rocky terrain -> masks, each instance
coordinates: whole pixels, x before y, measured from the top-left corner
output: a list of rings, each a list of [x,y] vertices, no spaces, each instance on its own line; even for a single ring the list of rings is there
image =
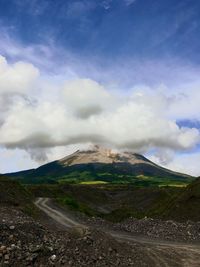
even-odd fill
[[[164,240],[169,241],[186,242],[190,243],[195,242],[200,244],[200,222],[195,222],[189,221],[182,223],[171,220],[164,221],[162,220],[147,218],[142,219],[130,218],[120,223],[113,223],[103,220],[99,218],[89,218],[86,222],[90,225],[97,225],[106,229],[114,230],[123,231],[134,234],[135,237],[139,236],[148,237],[154,239]]]
[[[23,186],[4,177],[1,177],[0,182],[1,186],[0,195],[0,267],[22,267],[26,266],[43,267],[51,266],[80,267],[85,266],[89,267],[120,266],[124,267],[128,266],[143,267],[141,266],[156,267],[195,267],[200,266],[200,222],[185,221],[187,222],[164,221],[156,219],[146,218],[140,219],[130,218],[118,223],[112,223],[105,220],[94,217],[89,218],[82,213],[57,204],[52,199],[39,197],[33,204],[33,195]],[[192,195],[195,193],[189,189]]]
[[[131,234],[135,237],[142,237],[149,238],[153,240],[158,240],[178,242],[191,243],[195,243],[200,245],[200,221],[196,221],[196,222],[189,220],[183,222],[179,222],[174,220],[167,220],[151,218],[146,217],[139,219],[131,217],[118,223],[114,223],[110,221],[103,219],[99,217],[89,217],[82,213],[72,210],[66,206],[62,206],[58,205],[54,200],[49,199],[48,203],[48,207],[59,211],[66,216],[81,224],[86,225],[90,227],[98,229],[102,229],[107,232],[111,231],[117,231]]]
[[[80,215],[71,213],[67,210],[60,207],[53,203],[51,199],[45,198],[39,198],[37,201],[37,207],[44,211],[48,216],[67,230],[74,232],[72,225],[76,225],[75,230],[78,227],[90,229],[90,233],[95,233],[98,228],[99,237],[102,237],[101,244],[105,244],[107,250],[109,251],[112,246],[108,245],[111,240],[113,240],[114,244],[118,246],[120,252],[115,255],[116,259],[120,254],[125,255],[125,251],[128,252],[129,261],[123,262],[119,262],[116,266],[139,266],[165,266],[169,267],[178,266],[199,266],[200,262],[200,242],[198,234],[200,229],[193,222],[194,228],[191,236],[187,231],[187,227],[182,227],[182,233],[176,232],[181,230],[181,226],[185,226],[183,224],[172,222],[179,227],[174,229],[173,223],[168,227],[169,222],[164,222],[156,220],[144,219],[148,222],[151,221],[152,225],[143,223],[143,220],[138,220],[134,221],[117,224],[108,223],[103,220],[95,218],[89,219],[79,217]],[[126,227],[131,225],[138,231],[129,232],[127,231]],[[112,266],[112,262],[105,262],[101,266]],[[106,260],[110,259],[107,253]],[[96,262],[93,266],[99,266]],[[158,226],[158,231],[154,229]],[[152,234],[148,235],[148,230]],[[194,238],[196,234],[198,237]],[[103,242],[105,238],[106,243]],[[162,227],[165,225],[166,223],[166,227]],[[94,247],[96,244],[94,241]]]
[[[29,217],[24,215],[22,212],[12,208],[2,207],[0,209],[0,258],[1,266],[14,266],[18,267],[27,266],[115,266],[119,265],[124,266],[129,266],[133,265],[133,254],[131,254],[131,249],[128,245],[121,247],[121,245],[110,237],[97,231],[89,231],[83,235],[80,231],[71,231],[71,233],[50,230],[46,228],[41,224],[36,222]]]
[[[0,208],[0,266],[20,267],[27,266],[43,267],[52,266],[80,267],[84,266],[91,267],[100,266],[98,267],[109,266],[134,266],[138,267],[143,266],[151,267],[160,266],[174,267],[183,266],[199,266],[200,262],[200,250],[198,246],[188,246],[181,244],[172,245],[168,244],[144,243],[134,241],[128,242],[118,240],[110,235],[97,230],[93,227],[86,230],[88,231],[82,231],[78,228],[66,229],[57,228],[55,223],[53,231],[53,225],[46,227],[45,224],[37,222],[14,208],[5,206]]]
[[[16,209],[8,207],[0,207],[0,266],[14,266],[18,267],[29,266],[78,266],[148,266],[148,256],[145,260],[141,252],[142,248],[142,245],[133,246],[126,244],[122,245],[110,236],[95,230],[89,230],[84,233],[77,229],[73,229],[68,232],[59,230],[52,231],[41,224],[33,220]]]
[[[200,222],[196,222],[188,221],[183,223],[179,223],[171,220],[165,221],[148,218],[143,219],[139,220],[132,218],[129,219],[120,224],[116,224],[114,228],[120,229],[129,232],[154,238],[163,239],[161,240],[183,241],[196,241],[200,242]]]

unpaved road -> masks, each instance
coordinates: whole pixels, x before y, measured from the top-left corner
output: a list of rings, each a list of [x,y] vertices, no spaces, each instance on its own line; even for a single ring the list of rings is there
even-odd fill
[[[61,224],[66,227],[69,228],[76,226],[79,226],[80,224],[76,222],[72,219],[71,219],[60,211],[56,209],[51,207],[50,199],[48,198],[39,198],[35,201],[35,205],[44,212],[50,217],[60,224]]]
[[[159,240],[152,240],[148,238],[138,237],[125,233],[114,231],[110,231],[103,229],[99,229],[109,234],[119,241],[122,242],[128,242],[135,246],[139,243],[143,245],[142,253],[144,254],[144,259],[149,258],[148,264],[140,265],[143,266],[168,267],[182,267],[180,266],[189,267],[200,267],[200,245],[194,244],[195,245],[189,244],[181,243]],[[60,209],[52,204],[50,198],[39,198],[35,201],[35,205],[44,212],[51,218],[66,228],[70,228],[76,226],[85,226],[78,222]]]

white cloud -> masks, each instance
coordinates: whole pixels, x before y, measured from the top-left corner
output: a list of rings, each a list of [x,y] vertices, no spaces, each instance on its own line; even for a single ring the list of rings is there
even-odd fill
[[[200,115],[200,104],[199,106],[200,100],[200,92],[199,94],[200,86],[200,82],[199,84],[191,85],[187,85],[187,88],[184,88],[177,90],[176,95],[174,97],[171,102],[169,113],[172,117],[173,116],[178,119],[187,119],[187,118],[195,120],[199,120],[200,118],[199,113]]]
[[[111,8],[112,0],[105,0],[104,2],[103,0],[101,4],[105,10],[109,10]]]
[[[124,0],[125,4],[128,6],[129,6],[136,2],[136,0]]]
[[[106,110],[113,109],[116,104],[116,100],[114,96],[112,97],[110,93],[101,85],[94,81],[90,79],[78,79],[66,82],[63,91],[67,108],[72,110],[78,117],[83,118],[87,118],[92,115],[96,115]]]
[[[200,153],[198,152],[194,152],[196,153],[191,153],[185,154],[187,153],[179,154],[175,155],[169,162],[163,163],[161,162],[159,157],[155,156],[155,155],[150,157],[150,159],[157,163],[162,165],[162,166],[173,170],[178,172],[185,173],[190,174],[188,175],[200,176],[200,163],[199,165],[200,159]]]
[[[40,94],[38,91],[37,100],[33,103],[23,98],[15,99],[14,103],[10,106],[4,115],[3,121],[0,131],[0,143],[8,147],[19,147],[27,149],[34,148],[52,147],[77,143],[95,142],[106,144],[112,144],[113,147],[131,149],[135,151],[147,150],[153,147],[162,148],[168,148],[176,150],[183,150],[193,148],[199,141],[199,132],[197,129],[179,128],[174,121],[167,117],[166,107],[169,105],[167,98],[162,97],[158,94],[149,94],[145,92],[133,92],[130,97],[117,95],[91,79],[75,79],[77,80],[66,81],[63,87],[56,88],[56,93],[61,97],[53,97],[46,100],[44,98],[40,99]],[[24,78],[20,71],[18,75],[15,68],[8,66],[4,59],[6,68],[11,68],[14,74],[11,75],[14,80],[16,75],[19,79]],[[12,82],[9,87],[8,92],[22,89]],[[49,91],[49,87],[46,82],[42,91],[48,95]],[[158,99],[161,104],[155,104]],[[13,65],[18,66],[19,62]],[[31,95],[27,93],[30,99]],[[31,65],[31,69],[35,69]],[[25,73],[25,76],[30,76]]]
[[[46,39],[46,42],[48,45],[42,43],[30,45],[29,46],[25,45],[18,40],[13,38],[8,34],[8,30],[0,25],[1,38],[0,47],[0,54],[16,62],[18,61],[31,62],[35,66],[43,70],[60,74],[61,70],[63,66],[63,62],[69,62],[73,61],[70,55],[60,47],[58,50],[54,43],[54,40],[50,38]],[[67,65],[67,69],[71,69]]]
[[[146,152],[152,149],[162,150],[173,152],[162,158],[162,163],[168,164],[167,159],[171,157],[174,151],[186,151],[196,146],[200,141],[199,129],[181,128],[176,124],[176,119],[184,117],[189,114],[190,119],[197,115],[195,109],[200,109],[197,105],[198,100],[197,85],[189,93],[186,89],[183,98],[180,94],[181,90],[177,90],[173,94],[164,86],[151,88],[146,86],[136,86],[125,95],[93,80],[88,78],[79,78],[78,75],[72,75],[68,81],[68,75],[56,76],[47,74],[43,75],[34,65],[23,62],[8,63],[4,57],[0,57],[0,145],[9,148],[18,148],[26,150],[34,160],[40,161],[52,158],[50,151],[57,149],[57,155],[64,153],[57,147],[64,147],[68,145],[95,143],[112,146],[113,148],[126,149],[138,152]],[[191,107],[194,101],[195,108]],[[32,93],[34,88],[36,94]],[[185,112],[183,117],[181,111]]]
[[[8,64],[5,58],[1,56],[0,57],[0,93],[6,93],[10,92],[15,93],[23,93],[25,92],[32,87],[34,83],[39,75],[39,72],[37,68],[36,68],[31,64],[23,62],[19,62],[12,64]]]

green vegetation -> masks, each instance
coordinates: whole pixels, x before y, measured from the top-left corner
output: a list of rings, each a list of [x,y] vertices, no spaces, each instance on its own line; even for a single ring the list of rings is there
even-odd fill
[[[65,196],[65,192],[62,189],[61,185],[55,184],[56,185],[48,184],[42,184],[40,185],[26,185],[27,190],[32,193],[33,196],[36,197],[41,197],[56,198]]]
[[[52,197],[60,204],[69,208],[75,211],[81,212],[89,216],[97,216],[114,222],[118,222],[130,217],[142,218],[145,217],[163,218],[169,208],[180,195],[184,192],[185,188],[169,187],[136,187],[129,184],[112,184],[110,183],[106,184],[77,184],[71,185],[67,184],[51,185],[34,185],[28,186],[29,190],[37,197]]]
[[[83,182],[80,182],[80,184],[91,185],[103,184],[107,184],[107,182],[103,181],[87,181]]]
[[[96,216],[98,215],[97,212],[96,212],[85,204],[81,203],[80,203],[72,197],[70,196],[66,196],[61,198],[56,198],[56,201],[59,203],[63,205],[66,205],[73,210],[83,213],[88,216]]]
[[[127,162],[117,163],[112,163],[108,164],[99,162],[95,163],[89,162],[89,163],[73,165],[63,165],[58,161],[54,161],[38,168],[34,170],[30,170],[9,174],[7,175],[14,180],[17,180],[25,184],[63,184],[98,183],[96,182],[115,184],[131,184],[134,186],[142,187],[169,186],[184,186],[190,183],[195,178],[186,175],[173,172],[152,164],[131,164]]]
[[[187,186],[190,182],[192,180],[175,180],[168,178],[159,177],[143,176],[123,175],[119,174],[115,174],[103,173],[105,174],[100,173],[100,174],[96,173],[94,177],[92,174],[87,172],[82,172],[78,174],[76,173],[71,174],[60,177],[53,181],[53,179],[48,177],[44,178],[37,178],[37,182],[28,181],[32,184],[65,184],[114,184],[112,185],[119,184],[130,184],[134,186],[143,187],[156,187],[154,186],[163,187],[170,186],[183,187]]]
[[[157,177],[150,177],[146,175],[140,175],[134,178],[129,175],[125,176],[121,174],[115,174],[115,179],[108,181],[108,176],[110,180],[113,176],[106,172],[98,174],[102,177],[107,177],[107,181],[97,179],[93,180],[88,172],[83,172],[81,177],[85,180],[74,181],[74,184],[64,179],[57,179],[56,184],[40,184],[22,185],[17,181],[8,179],[4,176],[0,176],[0,203],[17,207],[26,213],[32,216],[38,216],[38,209],[32,204],[35,197],[47,197],[55,199],[61,206],[67,206],[71,209],[85,214],[88,216],[97,216],[114,222],[118,222],[130,217],[143,218],[144,216],[157,218],[183,220],[189,219],[196,220],[200,220],[200,207],[199,203],[200,199],[200,179],[197,180],[185,187],[187,183],[184,181],[174,179],[164,179]],[[89,176],[91,180],[87,180]],[[77,173],[72,174],[77,176]]]
[[[17,193],[18,199],[20,195],[23,195],[23,200],[26,203],[31,203],[24,199],[24,195],[21,190],[25,190],[25,195],[28,194],[28,198],[33,196],[38,197],[47,197],[54,198],[58,203],[75,211],[81,212],[89,216],[97,216],[114,222],[118,222],[130,217],[142,218],[146,216],[148,217],[166,219],[174,219],[178,221],[190,220],[200,220],[200,180],[198,179],[186,187],[167,186],[157,187],[146,187],[134,186],[130,184],[97,183],[69,184],[41,185],[27,185],[26,188],[20,186],[20,193]],[[11,202],[16,201],[16,188],[13,193],[6,194],[6,199],[8,200],[10,194],[12,197]],[[29,206],[24,207],[27,213],[29,211]],[[13,185],[9,183],[9,188],[13,188]],[[0,186],[4,188],[3,192],[7,192],[5,187]],[[2,192],[0,195],[0,199],[2,199]],[[17,183],[12,181],[16,185],[20,185]],[[32,207],[29,212],[32,213]]]

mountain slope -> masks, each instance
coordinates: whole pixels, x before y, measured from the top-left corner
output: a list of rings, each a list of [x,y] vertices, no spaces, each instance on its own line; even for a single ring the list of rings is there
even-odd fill
[[[36,169],[29,170],[15,173],[5,174],[8,176],[19,180],[24,183],[52,183],[65,181],[70,182],[78,182],[99,181],[117,183],[133,183],[137,185],[160,185],[177,184],[179,185],[191,182],[193,178],[188,175],[175,172],[164,168],[157,165],[141,155],[133,153],[127,152],[122,153],[116,152],[96,146],[93,149],[85,151],[78,151],[62,159],[44,165]]]
[[[169,207],[167,207],[164,213],[164,218],[169,218],[174,219],[178,221],[192,220],[193,221],[200,221],[200,177],[194,181],[186,187],[184,191],[180,194],[177,197],[171,204]]]

